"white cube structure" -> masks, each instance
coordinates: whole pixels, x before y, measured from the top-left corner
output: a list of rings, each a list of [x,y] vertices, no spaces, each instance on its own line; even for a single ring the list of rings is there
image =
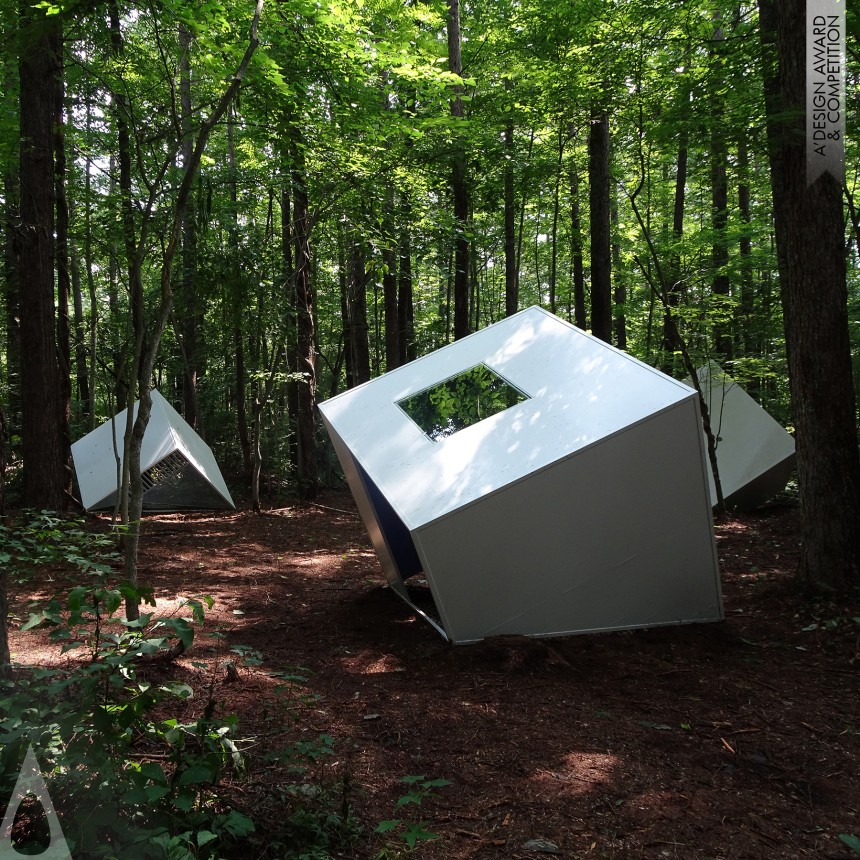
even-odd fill
[[[211,450],[182,417],[157,390],[151,390],[152,410],[142,443],[141,454],[141,467],[144,486],[144,511],[164,511],[235,508],[233,501]],[[76,442],[71,447],[82,503],[87,510],[109,510],[114,508],[118,489],[117,474],[117,456],[122,460],[127,408]],[[135,402],[134,413],[136,417],[139,402]]]
[[[319,408],[390,586],[454,644],[507,634],[546,636],[718,620],[723,613],[697,396],[686,386],[535,306],[322,403]],[[424,397],[446,405],[465,373],[480,367],[482,391],[487,377],[502,378],[516,393],[509,407],[458,430],[451,424],[438,433],[426,432],[406,413],[411,403]],[[423,570],[439,617],[434,620],[415,606],[403,581]]]
[[[712,361],[697,370],[697,375],[704,400],[708,407],[710,424],[716,441],[716,455],[722,493],[726,506],[749,509],[763,504],[785,488],[795,466],[795,443],[793,437],[771,416],[717,363]],[[713,505],[717,503],[716,489],[712,471],[708,463],[709,488]]]

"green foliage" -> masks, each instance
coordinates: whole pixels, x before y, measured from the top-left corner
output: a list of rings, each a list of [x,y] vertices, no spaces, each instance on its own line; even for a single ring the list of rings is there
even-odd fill
[[[860,856],[860,839],[855,835],[844,833],[839,835],[839,839],[847,846],[858,856]]]
[[[168,658],[192,644],[195,624],[200,624],[211,598],[184,601],[176,617],[156,619],[151,612],[132,622],[116,615],[121,605],[129,597],[154,605],[151,590],[109,582],[110,566],[97,559],[109,558],[111,546],[104,536],[85,532],[76,524],[44,512],[30,516],[20,529],[3,528],[3,550],[17,575],[27,577],[38,564],[53,562],[67,565],[90,581],[73,587],[62,601],[54,597],[33,611],[22,629],[45,628],[63,652],[82,647],[87,656],[67,669],[15,667],[13,677],[0,681],[0,756],[4,795],[11,791],[27,748],[32,745],[48,778],[49,790],[76,858],[208,858],[254,829],[251,820],[238,812],[219,809],[219,784],[227,773],[240,773],[245,762],[236,735],[236,719],[204,717],[184,722],[163,716],[171,702],[188,700],[194,692],[187,684],[149,681],[140,676],[140,667],[148,661]]]
[[[525,400],[525,396],[482,363],[465,372],[399,402],[400,406],[421,428],[434,441],[448,436]]]
[[[393,819],[380,822],[374,832],[378,834],[389,834],[397,838],[395,843],[386,845],[376,856],[379,860],[400,856],[404,849],[412,852],[420,842],[437,839],[438,835],[428,830],[425,822],[406,819]],[[421,774],[402,777],[401,782],[408,787],[408,791],[399,798],[396,804],[397,809],[412,805],[419,806],[427,799],[435,796],[437,790],[450,784],[450,781],[443,779],[428,779]]]
[[[115,534],[85,530],[83,518],[63,518],[54,512],[44,511],[23,511],[19,525],[11,526],[0,523],[0,561],[12,581],[19,584],[32,582],[36,574],[42,574],[44,566],[53,564],[66,565],[74,569],[80,574],[108,574],[113,570],[112,564],[118,561]]]

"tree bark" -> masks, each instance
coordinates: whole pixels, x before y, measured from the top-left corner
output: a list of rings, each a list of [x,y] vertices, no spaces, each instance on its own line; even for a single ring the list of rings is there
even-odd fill
[[[181,263],[181,276],[177,299],[179,322],[178,328],[183,362],[183,376],[182,397],[184,419],[200,436],[204,435],[197,394],[198,382],[202,373],[199,342],[203,315],[199,306],[197,268],[198,264],[196,212],[192,201],[182,218]],[[181,155],[183,169],[187,169],[193,156],[194,142],[192,123],[191,77],[191,55],[193,36],[184,24],[179,25],[180,62],[179,67],[180,120],[182,135]],[[228,111],[229,155],[232,215],[236,213],[235,160],[232,143],[232,111]],[[231,250],[236,253],[234,229],[232,237]]]
[[[588,142],[589,156],[589,193],[591,232],[591,326],[592,334],[608,343],[611,343],[612,320],[611,263],[610,198],[609,145],[608,114],[604,109],[592,108]]]
[[[10,168],[4,176],[3,186],[4,192],[4,262],[3,266],[4,284],[6,375],[7,394],[10,419],[9,424],[10,433],[18,431],[21,411],[20,349],[20,288],[18,274],[18,181],[17,172]]]
[[[626,350],[627,346],[626,311],[627,291],[623,278],[621,266],[621,252],[618,235],[619,223],[619,215],[616,189],[611,200],[611,222],[613,234],[611,249],[612,266],[615,273],[615,285],[613,297],[614,301],[614,319],[613,324],[615,340],[615,344],[619,349]]]
[[[71,281],[69,224],[70,216],[67,192],[67,164],[64,110],[65,104],[64,67],[61,52],[58,61],[58,84],[55,90],[54,154],[55,160],[55,263],[57,282],[57,347],[61,442],[61,454],[63,475],[64,509],[72,496],[71,448],[72,392],[71,376],[72,358],[70,302],[72,291]]]
[[[505,268],[505,317],[517,313],[519,306],[519,279],[516,236],[516,207],[514,167],[515,157],[514,122],[509,118],[505,126],[504,138],[505,160],[504,183],[504,246]]]
[[[796,429],[798,482],[801,510],[801,575],[811,589],[829,591],[857,584],[860,578],[860,462],[858,455],[855,404],[848,323],[842,188],[830,174],[821,175],[811,187],[806,184],[805,123],[805,0],[759,0],[761,35],[764,53],[764,82],[776,236],[793,414]]]
[[[742,228],[739,238],[741,292],[740,301],[740,331],[739,336],[744,354],[748,356],[757,354],[759,344],[754,320],[755,302],[755,293],[753,281],[753,269],[751,231],[751,205],[749,175],[749,155],[747,143],[747,133],[744,129],[738,139],[737,153],[739,181],[738,186],[738,211]]]
[[[588,326],[586,308],[584,267],[579,179],[576,165],[572,163],[570,170],[570,200],[572,272],[573,286],[573,320],[576,326],[584,331]]]
[[[400,233],[399,250],[398,288],[399,365],[414,360],[417,356],[414,327],[414,308],[411,241],[409,222],[412,207],[406,198],[402,206],[403,226]]]
[[[20,224],[18,230],[18,275],[20,287],[21,343],[28,359],[21,364],[22,449],[24,476],[24,502],[28,507],[63,510],[65,474],[60,416],[59,375],[55,338],[54,273],[54,181],[53,128],[60,69],[61,34],[59,16],[47,17],[24,1],[20,9],[21,45],[19,65],[20,89]]]
[[[676,323],[674,313],[679,304],[683,289],[680,249],[674,248],[670,256],[669,272],[664,301],[663,338],[662,345],[665,352],[671,354],[677,347],[675,341]],[[673,241],[677,245],[683,237],[688,155],[688,134],[685,126],[681,132],[678,149],[673,210],[673,222],[672,235]],[[665,369],[670,369],[672,362],[668,360],[664,362]]]
[[[309,208],[303,153],[302,147],[297,145],[293,149],[294,169],[293,176],[294,198],[295,275],[297,323],[297,366],[302,378],[298,386],[297,420],[298,474],[299,496],[308,502],[316,497],[318,487],[317,470],[317,450],[315,432],[316,386],[315,318],[314,313],[315,296],[312,283]]]
[[[451,183],[453,199],[454,231],[454,276],[453,280],[454,308],[454,339],[458,339],[470,334],[469,313],[470,284],[469,280],[470,246],[468,235],[469,201],[466,167],[466,157],[462,142],[458,139],[454,145],[451,170]],[[448,0],[447,34],[449,69],[453,74],[460,76],[462,72],[460,17],[460,0]],[[462,84],[454,84],[450,107],[451,117],[463,119]]]
[[[347,273],[347,305],[349,325],[349,339],[346,344],[351,356],[349,365],[352,375],[350,387],[354,387],[368,381],[371,377],[369,338],[369,328],[367,316],[367,302],[365,257],[359,235],[352,235]]]

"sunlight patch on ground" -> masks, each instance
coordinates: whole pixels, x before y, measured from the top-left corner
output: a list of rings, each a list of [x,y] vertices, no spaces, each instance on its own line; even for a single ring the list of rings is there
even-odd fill
[[[370,675],[405,671],[401,660],[391,655],[382,655],[371,653],[361,653],[352,655],[346,655],[341,658],[340,662],[344,669],[353,674]]]
[[[612,781],[614,768],[620,763],[615,755],[590,752],[574,752],[564,757],[562,767],[557,770],[539,769],[529,778],[529,782],[534,783],[555,793],[560,792],[567,794],[581,795]]]

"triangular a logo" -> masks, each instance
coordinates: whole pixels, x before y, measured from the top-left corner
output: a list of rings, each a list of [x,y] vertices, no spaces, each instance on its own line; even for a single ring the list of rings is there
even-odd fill
[[[0,828],[0,860],[14,860],[27,856],[18,852],[13,845],[11,835],[16,814],[21,803],[28,794],[34,795],[40,802],[45,813],[50,831],[50,842],[46,850],[37,855],[42,860],[72,860],[70,852],[45,782],[41,774],[33,748],[29,746]]]

